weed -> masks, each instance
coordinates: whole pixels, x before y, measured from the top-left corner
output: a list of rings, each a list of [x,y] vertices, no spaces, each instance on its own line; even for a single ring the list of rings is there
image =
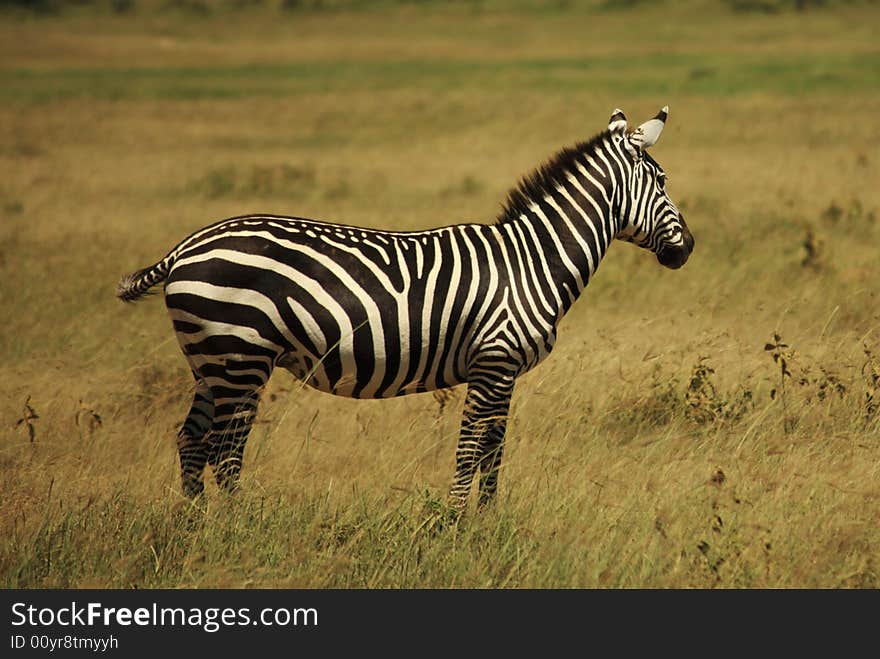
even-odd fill
[[[79,401],[79,408],[75,415],[75,425],[79,428],[81,432],[85,432],[87,435],[91,435],[103,425],[102,416],[89,406],[84,404],[81,398]]]
[[[861,368],[861,374],[864,380],[866,389],[865,389],[863,402],[865,415],[868,419],[874,418],[880,408],[880,362],[871,349],[864,343],[863,348],[865,360]]]
[[[823,210],[820,216],[820,220],[824,223],[832,226],[845,225],[852,229],[864,225],[873,225],[876,221],[876,214],[874,210],[866,210],[861,200],[856,198],[852,200],[848,207],[841,206],[836,201],[832,200],[827,208]],[[866,160],[863,166],[867,166]]]
[[[442,415],[446,407],[451,401],[455,401],[457,397],[454,389],[450,388],[445,389],[437,389],[432,392],[433,397],[438,404],[437,414],[438,418]]]
[[[847,392],[847,385],[842,381],[838,375],[830,371],[821,365],[819,368],[821,375],[814,377],[810,377],[808,373],[798,379],[798,384],[802,386],[813,386],[816,398],[820,401],[825,401],[831,394],[836,394],[839,399],[843,399]],[[806,400],[807,404],[811,402],[812,394],[808,393]]]
[[[835,225],[839,224],[844,215],[844,210],[833,200],[826,209],[822,211],[820,216],[823,221],[828,224]]]
[[[22,202],[17,200],[11,200],[3,204],[3,212],[9,215],[21,215],[24,211],[24,206]]]
[[[279,165],[253,166],[244,178],[238,192],[242,194],[258,196],[264,195],[296,193],[315,184],[315,170],[310,166],[296,166],[285,163]]]
[[[777,332],[773,332],[773,342],[765,344],[764,351],[770,351],[772,360],[779,367],[779,385],[778,389],[775,387],[770,390],[770,395],[771,399],[775,400],[778,394],[784,401],[785,389],[785,378],[792,378],[792,374],[788,367],[795,355],[795,351],[786,344],[782,342],[782,338]]]
[[[234,167],[224,167],[209,171],[196,185],[203,189],[205,194],[209,198],[217,198],[230,194],[235,190],[236,184],[236,173]]]
[[[29,395],[26,399],[23,408],[23,416],[16,421],[16,428],[24,427],[27,431],[29,442],[34,444],[36,437],[36,428],[35,421],[40,418],[33,408],[30,404],[31,396]]]
[[[722,421],[737,421],[753,407],[752,394],[750,389],[744,388],[732,399],[726,398],[718,393],[713,380],[715,370],[707,363],[708,357],[701,356],[693,367],[685,394],[685,401],[687,408],[685,414],[688,419],[700,425]]]
[[[308,165],[300,166],[284,163],[273,165],[253,165],[244,169],[233,166],[225,166],[212,169],[195,181],[192,187],[211,199],[229,196],[245,197],[249,196],[298,195],[314,188],[316,181],[315,169]]]
[[[802,245],[805,251],[805,254],[801,262],[802,267],[818,270],[823,269],[824,241],[818,237],[812,226],[807,226]]]
[[[789,366],[796,355],[795,351],[787,344],[783,342],[782,338],[778,332],[774,332],[772,336],[772,342],[766,343],[763,350],[769,352],[772,360],[778,369],[779,376],[778,387],[771,388],[770,393],[771,400],[779,399],[782,405],[783,413],[783,426],[786,433],[790,432],[796,420],[788,417],[785,383],[787,378],[791,380],[792,376]]]
[[[683,398],[680,392],[680,385],[678,381],[665,376],[659,368],[655,368],[649,381],[644,384],[645,391],[634,398],[626,398],[617,402],[609,416],[614,426],[627,425],[658,427],[669,425],[675,418],[683,412]]]

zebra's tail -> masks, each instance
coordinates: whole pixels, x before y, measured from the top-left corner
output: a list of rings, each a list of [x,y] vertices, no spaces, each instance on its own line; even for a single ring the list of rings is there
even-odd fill
[[[152,287],[166,279],[169,273],[174,260],[173,255],[170,254],[160,261],[152,265],[121,278],[117,286],[116,296],[124,302],[132,302],[146,295]]]

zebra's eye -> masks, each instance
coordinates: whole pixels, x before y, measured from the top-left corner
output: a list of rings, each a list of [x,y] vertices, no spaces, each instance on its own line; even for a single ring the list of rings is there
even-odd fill
[[[657,182],[660,188],[663,189],[665,188],[667,177],[665,173],[659,173],[657,176]]]

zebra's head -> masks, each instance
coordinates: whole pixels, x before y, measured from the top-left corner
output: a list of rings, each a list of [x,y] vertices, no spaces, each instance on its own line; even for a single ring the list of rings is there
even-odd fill
[[[627,121],[622,111],[618,109],[613,112],[608,127],[614,149],[623,166],[623,170],[627,183],[623,186],[615,200],[620,220],[620,229],[616,237],[652,251],[661,264],[674,270],[685,264],[693,249],[695,241],[681,213],[666,192],[666,174],[657,162],[647,153],[647,149],[656,143],[664,127],[668,114],[668,107],[664,107],[656,116],[633,130],[627,129]]]

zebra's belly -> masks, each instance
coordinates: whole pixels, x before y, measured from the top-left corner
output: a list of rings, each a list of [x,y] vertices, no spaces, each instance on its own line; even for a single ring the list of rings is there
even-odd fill
[[[388,398],[451,387],[464,383],[465,379],[455,369],[438,366],[425,368],[421,363],[411,365],[400,359],[391,360],[371,355],[369,359],[358,360],[355,355],[329,353],[319,357],[313,354],[293,351],[283,355],[276,361],[276,365],[284,368],[304,384],[323,392],[351,398],[374,399]]]
[[[468,382],[468,373],[473,367],[485,375],[486,370],[495,370],[507,377],[516,377],[532,369],[550,354],[556,339],[555,327],[542,328],[531,341],[523,340],[524,330],[509,322],[501,325],[501,330],[491,336],[455,335],[443,332],[432,339],[415,342],[402,333],[394,336],[393,345],[405,347],[391,353],[381,350],[383,343],[373,343],[366,349],[358,350],[354,343],[340,344],[320,355],[305,349],[303,342],[281,356],[275,363],[290,371],[297,379],[318,390],[340,396],[369,399],[386,398],[453,387]]]

